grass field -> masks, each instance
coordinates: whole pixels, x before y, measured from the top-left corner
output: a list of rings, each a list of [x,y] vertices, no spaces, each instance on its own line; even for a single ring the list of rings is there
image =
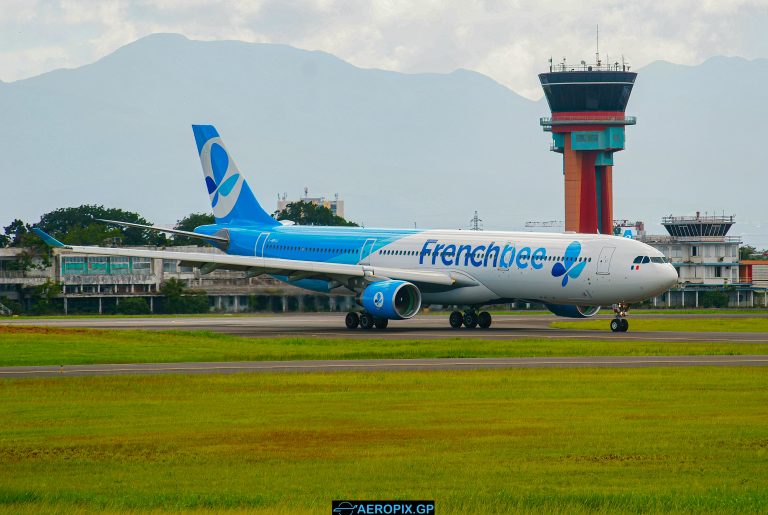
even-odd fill
[[[235,510],[270,513],[307,512],[328,513],[332,498],[400,498],[435,499],[439,513],[539,512],[543,513],[618,512],[761,512],[768,504],[768,377],[763,368],[581,369],[435,372],[165,376],[0,380],[0,510],[17,513],[147,510]]]
[[[536,357],[571,356],[768,354],[768,344],[664,342],[601,340],[525,339],[500,341],[457,338],[432,340],[394,340],[291,338],[269,339],[246,338],[207,332],[172,332],[11,327],[0,326],[0,366],[168,362],[292,360],[305,359],[351,359],[481,357]]]
[[[629,317],[630,331],[685,331],[718,332],[768,332],[768,318],[675,318],[671,315],[667,318],[645,319]],[[608,320],[604,319],[590,320],[564,322],[554,322],[549,325],[553,327],[567,329],[598,330],[610,331]]]
[[[632,308],[631,314],[661,314],[673,316],[677,314],[717,315],[740,314],[745,314],[764,315],[768,314],[768,308],[762,307],[757,307],[753,308],[666,308],[662,309],[652,308]]]

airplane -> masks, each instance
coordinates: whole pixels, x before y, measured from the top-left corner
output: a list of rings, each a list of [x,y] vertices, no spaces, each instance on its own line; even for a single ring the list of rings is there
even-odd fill
[[[596,234],[332,227],[290,225],[273,219],[261,206],[213,125],[192,125],[215,223],[196,227],[192,232],[109,220],[105,222],[197,238],[224,251],[220,254],[66,245],[36,228],[34,232],[59,251],[102,256],[123,256],[180,260],[183,266],[196,266],[205,274],[217,269],[242,270],[249,276],[267,275],[301,288],[326,293],[344,287],[355,294],[357,306],[344,317],[348,329],[386,329],[390,320],[411,319],[424,305],[437,304],[463,307],[449,314],[451,328],[489,328],[493,317],[481,307],[520,301],[544,304],[555,315],[573,318],[595,317],[601,306],[611,305],[616,315],[609,324],[612,332],[628,331],[627,313],[630,304],[654,297],[678,283],[678,273],[660,251],[630,238]]]

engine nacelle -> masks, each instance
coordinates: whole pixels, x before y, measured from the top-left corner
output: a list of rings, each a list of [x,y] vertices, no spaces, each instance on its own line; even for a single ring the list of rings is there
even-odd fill
[[[561,317],[576,318],[587,318],[595,316],[600,310],[600,306],[588,306],[566,305],[558,305],[546,304],[547,309],[556,315]]]
[[[395,280],[386,280],[372,283],[363,290],[361,297],[361,303],[366,310],[374,316],[397,320],[408,319],[416,315],[421,307],[421,294],[419,289],[414,285],[408,282]]]

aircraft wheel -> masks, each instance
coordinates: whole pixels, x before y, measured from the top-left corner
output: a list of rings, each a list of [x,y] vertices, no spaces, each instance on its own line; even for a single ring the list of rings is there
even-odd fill
[[[360,327],[365,330],[371,330],[374,326],[374,319],[371,315],[367,313],[360,314]]]
[[[382,330],[387,328],[389,319],[385,318],[376,318],[374,323],[376,328]]]
[[[489,312],[484,311],[478,314],[478,324],[480,328],[486,329],[490,327],[492,323],[492,318]]]
[[[455,329],[460,328],[463,324],[464,318],[461,312],[457,311],[453,311],[449,317],[449,322],[451,327]]]
[[[358,314],[354,312],[348,312],[345,319],[345,324],[348,329],[352,330],[357,328],[360,323],[360,318]]]
[[[463,317],[464,321],[464,325],[468,328],[476,328],[478,324],[478,315],[474,312],[466,312]]]
[[[627,319],[621,319],[621,324],[620,331],[623,332],[627,332],[629,327],[629,324]]]
[[[610,326],[612,332],[617,332],[621,331],[622,323],[621,324],[621,319],[617,318],[616,318],[611,321]]]

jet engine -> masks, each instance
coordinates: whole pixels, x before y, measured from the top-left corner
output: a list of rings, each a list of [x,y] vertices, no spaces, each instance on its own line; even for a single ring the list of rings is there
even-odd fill
[[[600,306],[588,306],[566,305],[560,305],[546,304],[547,309],[556,315],[561,317],[574,318],[587,318],[595,316],[600,310]]]
[[[363,290],[360,301],[364,308],[373,316],[397,320],[408,319],[417,314],[421,306],[421,294],[419,289],[409,282],[396,280],[386,280],[372,283]]]

